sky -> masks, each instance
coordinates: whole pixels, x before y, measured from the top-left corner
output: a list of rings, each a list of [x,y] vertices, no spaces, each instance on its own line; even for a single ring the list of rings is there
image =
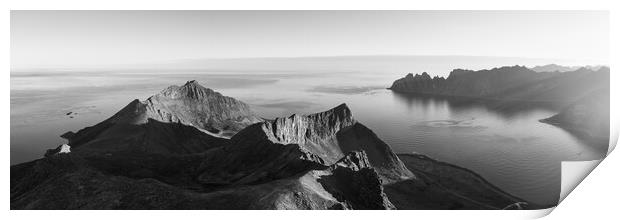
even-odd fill
[[[609,12],[603,11],[11,11],[11,69],[102,67],[116,67],[194,59],[265,57],[351,56],[375,55],[450,55],[542,58],[582,60],[605,64],[609,61]]]

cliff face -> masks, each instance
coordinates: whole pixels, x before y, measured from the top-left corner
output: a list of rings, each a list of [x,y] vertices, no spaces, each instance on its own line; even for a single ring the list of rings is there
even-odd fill
[[[609,83],[609,68],[603,67],[594,70],[587,68],[581,68],[573,71],[563,72],[537,72],[522,66],[513,66],[476,71],[457,69],[453,70],[447,78],[438,77],[432,78],[425,73],[414,76],[410,74],[394,82],[390,89],[397,92],[412,93],[492,99],[505,101],[509,100],[546,102],[558,102],[565,103],[574,101],[576,97],[580,97],[595,89]]]
[[[298,115],[267,121],[250,126],[233,137],[229,146],[209,153],[201,168],[206,171],[200,176],[200,180],[209,184],[223,183],[230,184],[245,184],[270,180],[275,177],[279,178],[297,172],[304,167],[313,166],[329,166],[335,163],[348,153],[356,151],[364,151],[372,167],[377,171],[383,182],[398,181],[415,177],[404,166],[388,145],[378,138],[373,132],[354,120],[348,107],[344,104],[327,111],[304,116]],[[233,170],[237,173],[223,172],[213,172],[219,170]],[[225,161],[239,161],[244,163],[229,163]]]

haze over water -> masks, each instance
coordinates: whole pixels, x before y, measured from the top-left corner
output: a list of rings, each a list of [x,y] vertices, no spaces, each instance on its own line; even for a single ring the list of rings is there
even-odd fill
[[[257,114],[265,118],[283,117],[295,113],[315,113],[346,103],[351,109],[355,118],[373,130],[398,153],[421,153],[436,159],[471,169],[502,189],[524,199],[539,203],[556,203],[560,192],[560,162],[564,160],[587,160],[598,159],[606,152],[605,143],[594,143],[555,126],[537,122],[558,112],[556,108],[522,105],[518,108],[473,101],[398,94],[386,89],[395,80],[410,72],[446,76],[453,68],[479,69],[519,64],[530,66],[552,63],[572,65],[569,61],[557,61],[510,58],[369,56],[314,58],[217,60],[182,62],[164,67],[155,65],[149,70],[101,71],[27,71],[11,73],[11,164],[21,163],[42,157],[45,150],[66,142],[58,136],[67,131],[76,131],[106,119],[134,99],[145,99],[171,85],[179,85],[194,79],[204,86],[248,103]]]

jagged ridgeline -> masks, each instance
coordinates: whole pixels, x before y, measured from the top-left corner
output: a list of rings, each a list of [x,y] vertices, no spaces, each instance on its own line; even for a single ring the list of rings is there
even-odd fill
[[[591,91],[609,86],[609,74],[610,70],[607,66],[594,69],[586,68],[580,68],[574,71],[560,72],[537,72],[522,66],[510,66],[477,71],[458,69],[453,70],[447,78],[435,76],[431,78],[427,72],[414,75],[410,73],[403,78],[394,81],[390,89],[397,92],[437,95],[480,98],[507,101],[567,102],[572,102]]]
[[[144,101],[135,100],[110,118],[94,126],[63,135],[69,140],[68,144],[47,152],[46,158],[11,166],[11,209],[398,209],[474,209],[541,208],[503,192],[469,170],[436,161],[424,156],[400,155],[406,160],[402,160],[376,134],[355,119],[350,109],[344,104],[320,113],[264,120],[254,115],[247,104],[205,88],[193,80],[180,87],[172,86]]]

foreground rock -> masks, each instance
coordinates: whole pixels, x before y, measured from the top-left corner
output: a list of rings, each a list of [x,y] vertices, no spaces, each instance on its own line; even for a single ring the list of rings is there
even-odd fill
[[[364,163],[363,153],[355,153],[346,157],[337,165],[314,170],[307,170],[288,177],[260,184],[221,187],[217,189],[208,189],[192,183],[192,176],[196,174],[190,170],[201,157],[163,157],[156,155],[118,158],[92,157],[86,158],[73,154],[64,154],[18,165],[11,166],[11,209],[392,209],[393,207],[382,191],[382,187],[376,173]]]

